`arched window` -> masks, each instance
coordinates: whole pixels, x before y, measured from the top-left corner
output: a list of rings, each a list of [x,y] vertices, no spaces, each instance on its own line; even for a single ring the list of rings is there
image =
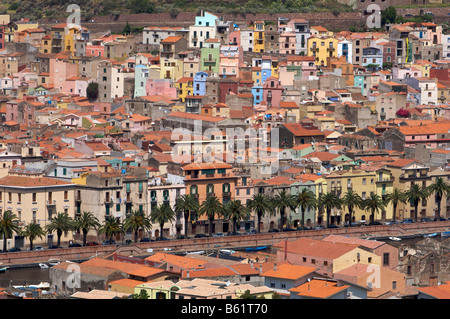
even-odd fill
[[[196,185],[192,185],[190,188],[190,194],[192,195],[196,195],[198,192],[198,186]]]

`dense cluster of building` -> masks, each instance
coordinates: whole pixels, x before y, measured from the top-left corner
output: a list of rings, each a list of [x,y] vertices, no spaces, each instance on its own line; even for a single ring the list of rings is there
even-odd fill
[[[242,26],[208,12],[202,12],[189,28],[147,27],[139,34],[94,33],[82,26],[59,23],[46,28],[29,20],[10,21],[8,16],[1,16],[0,37],[0,162],[0,212],[13,211],[23,227],[31,222],[46,226],[58,212],[65,212],[75,218],[85,211],[92,212],[102,223],[109,215],[123,221],[133,209],[149,214],[159,204],[166,203],[173,207],[177,198],[190,193],[201,203],[213,194],[223,205],[236,199],[246,204],[255,194],[264,193],[272,197],[282,191],[295,195],[307,188],[317,196],[331,192],[340,196],[353,189],[364,199],[376,194],[382,197],[398,189],[406,192],[414,183],[427,188],[439,177],[448,182],[450,172],[447,168],[450,152],[447,148],[450,124],[450,36],[443,33],[442,26],[429,22],[386,25],[386,31],[367,32],[331,31],[300,18],[290,20],[279,18],[275,21],[253,21]],[[391,203],[373,217],[367,209],[356,209],[351,218],[345,207],[331,209],[330,224],[341,226],[348,222],[386,222],[396,218],[400,221],[413,216],[415,205],[407,201],[399,204],[395,212]],[[207,233],[211,222],[207,217],[193,214],[186,230],[182,215],[164,225],[163,236],[170,237]],[[285,227],[325,225],[324,214],[315,209],[303,212],[299,208],[289,210]],[[440,214],[436,213],[439,203],[431,198],[420,201],[417,218],[447,218],[450,205],[443,199]],[[253,211],[250,218],[237,227],[247,230],[260,226],[263,232],[280,227],[280,216],[266,214],[258,225]],[[228,219],[218,216],[214,222],[214,232],[229,232],[233,227]],[[8,247],[25,247],[23,236],[8,239]],[[265,133],[274,144],[264,145],[262,136],[249,134],[250,130]],[[146,237],[160,237],[160,229],[156,224]],[[74,240],[73,234],[63,234],[63,241]],[[47,244],[54,236],[50,234],[38,244]]]

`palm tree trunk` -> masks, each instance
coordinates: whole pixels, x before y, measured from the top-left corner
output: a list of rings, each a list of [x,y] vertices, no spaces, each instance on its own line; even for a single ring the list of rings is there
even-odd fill
[[[137,243],[138,239],[138,230],[135,230],[135,234],[134,239],[135,239],[135,243]]]
[[[349,223],[348,227],[351,227],[352,225],[352,215],[353,213],[351,208],[349,208],[349,221],[348,221]]]
[[[326,222],[327,228],[328,228],[330,224],[329,223],[331,212],[331,208],[327,208],[326,219],[327,219]]]
[[[210,218],[209,233],[210,238],[212,235],[212,230],[214,219],[214,217],[212,217]]]
[[[186,234],[184,234],[187,239],[188,231],[188,223],[189,215],[189,211],[186,212],[184,212],[184,227],[185,225],[184,233]]]
[[[394,225],[396,220],[396,215],[397,203],[393,203],[393,217]]]
[[[442,198],[439,197],[441,196],[436,196],[437,206],[437,215],[436,217],[439,222],[441,209],[441,204]]]
[[[257,224],[258,233],[260,233],[260,227],[262,215],[262,212],[258,212],[257,214],[258,218],[258,226]]]
[[[3,237],[3,252],[6,252],[7,248],[7,241],[6,234],[4,234]]]
[[[87,236],[87,231],[83,229],[83,246],[86,246]]]
[[[161,223],[160,226],[160,239],[164,238],[163,237],[163,229],[164,223]]]
[[[58,230],[57,233],[57,246],[60,247],[62,232]]]
[[[418,204],[419,203],[415,204],[414,213],[415,217],[414,215],[414,221],[417,222],[418,208]]]
[[[34,240],[30,239],[30,251],[34,250],[33,249],[33,241]]]
[[[284,221],[284,217],[285,213],[284,209],[281,209],[280,212],[280,231],[283,232]]]

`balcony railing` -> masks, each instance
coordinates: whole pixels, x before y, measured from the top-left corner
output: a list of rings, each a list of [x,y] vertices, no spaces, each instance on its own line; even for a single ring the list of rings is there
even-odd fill
[[[56,204],[56,200],[47,200],[46,203],[47,206],[55,206]]]

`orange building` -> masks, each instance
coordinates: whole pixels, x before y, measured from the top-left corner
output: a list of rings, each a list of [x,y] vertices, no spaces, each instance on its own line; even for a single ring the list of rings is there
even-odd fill
[[[232,172],[232,165],[225,163],[191,163],[181,166],[185,177],[184,182],[186,186],[186,193],[194,195],[197,199],[200,205],[206,200],[208,196],[216,196],[221,203],[225,204],[234,199],[236,186],[238,177]],[[197,214],[192,214],[191,219],[191,234],[198,232],[208,233],[209,229],[209,222],[207,216],[197,216]],[[213,233],[218,232],[227,232],[232,230],[232,224],[228,220],[224,220],[222,216],[216,216],[213,226]],[[204,229],[200,228],[204,225]]]

